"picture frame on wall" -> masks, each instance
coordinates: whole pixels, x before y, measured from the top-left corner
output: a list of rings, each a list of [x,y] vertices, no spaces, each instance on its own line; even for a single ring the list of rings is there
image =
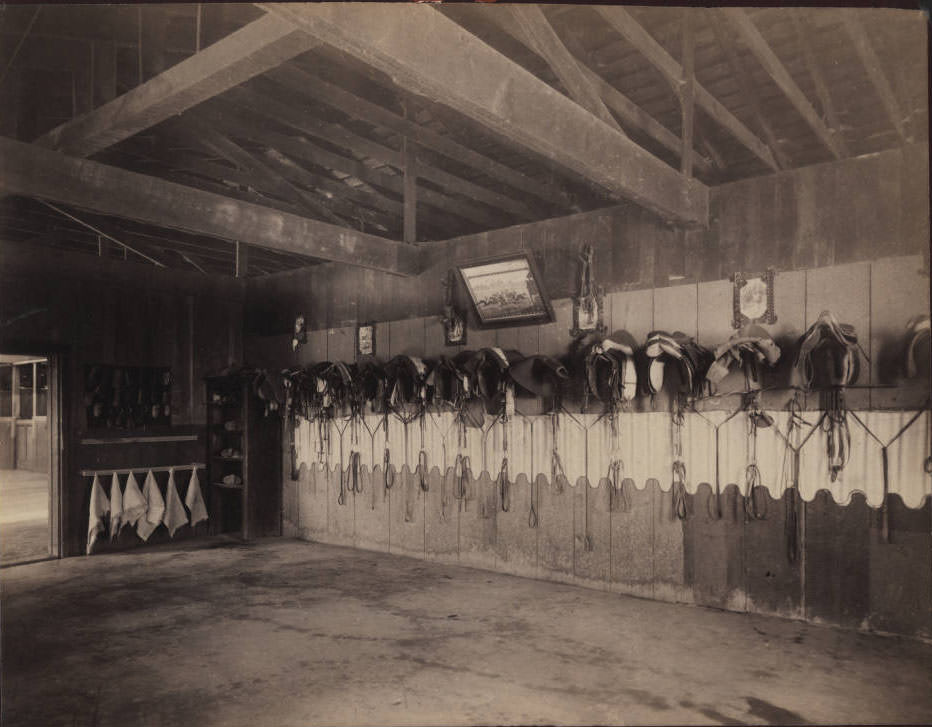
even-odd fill
[[[356,354],[357,358],[364,356],[376,356],[376,335],[374,323],[365,323],[357,326],[356,341]]]
[[[445,338],[445,345],[450,346],[455,346],[466,345],[467,341],[467,327],[465,317],[459,311],[453,310],[448,317],[443,318],[443,322]]]
[[[768,269],[762,274],[745,274],[740,272],[734,273],[733,302],[733,328],[738,329],[751,324],[757,323],[772,324],[777,322],[774,303],[774,269]]]
[[[541,284],[541,280],[533,260],[528,254],[522,253],[480,260],[457,266],[457,271],[469,296],[479,328],[490,328],[547,323],[553,320],[552,309]]]

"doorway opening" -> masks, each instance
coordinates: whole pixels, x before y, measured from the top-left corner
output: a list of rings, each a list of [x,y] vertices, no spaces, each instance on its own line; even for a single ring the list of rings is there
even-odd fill
[[[50,398],[50,360],[46,357],[35,355],[0,355],[0,567],[55,557],[53,534],[52,442],[55,425]]]

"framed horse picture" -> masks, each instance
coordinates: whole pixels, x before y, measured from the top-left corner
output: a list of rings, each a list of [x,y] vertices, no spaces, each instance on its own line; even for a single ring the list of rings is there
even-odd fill
[[[357,358],[364,356],[375,356],[376,350],[375,323],[366,323],[358,325],[356,339],[356,354]]]
[[[469,296],[480,328],[490,328],[551,322],[553,315],[549,302],[543,292],[538,273],[531,257],[523,253],[477,261],[456,267]]]
[[[733,328],[739,329],[746,325],[757,323],[773,324],[777,321],[774,306],[774,272],[771,268],[759,275],[747,275],[739,272],[734,274],[733,303]]]

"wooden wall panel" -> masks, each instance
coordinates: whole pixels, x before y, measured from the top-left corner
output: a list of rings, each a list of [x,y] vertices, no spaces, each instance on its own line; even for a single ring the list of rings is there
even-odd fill
[[[916,295],[917,290],[927,286],[928,278],[922,271],[922,257],[917,255],[875,261],[871,263],[870,280],[870,330],[869,353],[875,365],[871,367],[871,385],[897,385],[891,389],[875,389],[870,392],[870,403],[872,408],[918,408],[929,398],[929,372],[925,371],[914,381],[904,381],[904,344],[906,340],[906,325],[913,316],[929,315],[929,300],[927,296]]]
[[[367,467],[363,469],[363,492],[356,497],[354,505],[355,523],[354,543],[356,547],[383,552],[389,551],[389,497],[384,486],[383,471],[380,464],[370,471]]]
[[[447,473],[432,467],[430,479],[430,488],[426,498],[425,527],[425,551],[427,559],[442,562],[454,563],[458,562],[459,542],[459,503],[454,497],[454,480],[452,467]]]
[[[652,531],[652,489],[643,487],[643,483],[636,484],[630,480],[623,483],[624,498],[620,500],[618,509],[611,513],[611,589],[617,592],[644,597],[651,597],[653,576]]]
[[[406,466],[396,473],[394,485],[390,492],[390,501],[389,552],[414,557],[425,557],[425,496],[421,491],[415,474],[409,471]]]
[[[868,619],[870,576],[870,513],[863,496],[856,492],[848,505],[837,505],[829,493],[823,490],[806,506],[805,547],[805,601],[807,618],[856,628]]]
[[[356,331],[355,326],[342,326],[344,327],[329,329],[327,332],[327,360],[334,361],[341,361],[347,363],[352,363],[355,359],[355,341]]]
[[[611,520],[609,510],[609,500],[608,483],[593,472],[592,479],[598,481],[598,487],[591,487],[584,481],[580,481],[573,494],[574,533],[575,534],[574,571],[577,580],[591,586],[608,589],[611,577]]]
[[[539,487],[539,500],[538,567],[544,577],[566,581],[572,580],[574,568],[574,510],[573,506],[574,490],[562,477],[558,483],[549,482],[549,479]]]
[[[529,527],[528,518],[531,502],[531,489],[527,474],[511,472],[510,501],[507,513],[500,506],[496,515],[496,567],[499,571],[527,577],[537,577],[537,543],[538,529]]]
[[[712,487],[704,483],[698,486],[696,494],[688,498],[689,517],[684,522],[684,581],[691,587],[696,604],[741,611],[747,608],[744,587],[744,519],[740,496],[735,486],[725,487],[720,496],[720,504],[715,501],[716,496]]]
[[[403,354],[419,356],[423,354],[425,343],[425,320],[421,317],[401,320],[391,321],[389,325],[389,335],[388,358]],[[377,345],[377,352],[387,350]]]
[[[346,491],[346,484],[347,472],[341,467],[338,455],[335,453],[334,463],[335,467],[327,478],[327,505],[328,521],[327,525],[328,541],[333,544],[349,546],[354,545],[355,523],[353,497],[352,493]],[[344,503],[340,505],[339,498],[342,486],[344,493]]]
[[[460,516],[459,562],[464,565],[481,568],[496,569],[496,553],[498,504],[495,485],[487,472],[482,472],[467,485],[467,504]]]
[[[788,492],[781,498],[775,499],[761,492],[759,501],[767,506],[765,519],[748,521],[745,525],[745,586],[747,594],[747,610],[751,612],[777,615],[794,618],[803,618],[801,557],[792,563],[788,556],[788,538],[787,523],[792,521],[787,515],[793,512],[792,505],[794,493]],[[804,517],[805,505],[797,503],[797,516],[800,522]]]
[[[674,514],[672,491],[669,482],[664,483],[665,492],[656,480],[650,480],[647,488],[651,490],[652,505],[653,597],[660,600],[691,603],[693,599],[692,591],[686,583],[684,537],[685,523]],[[695,513],[689,513],[687,517],[695,517]]]
[[[869,616],[871,628],[894,633],[917,634],[927,638],[932,636],[932,570],[928,566],[929,555],[932,550],[932,503],[927,499],[922,509],[912,510],[905,507],[897,494],[889,498],[889,520],[891,528],[891,542],[886,543],[881,540],[879,511],[872,511],[869,539]]]

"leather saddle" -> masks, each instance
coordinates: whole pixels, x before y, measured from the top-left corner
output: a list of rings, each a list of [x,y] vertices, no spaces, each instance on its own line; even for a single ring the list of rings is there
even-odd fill
[[[286,405],[287,401],[286,381],[284,373],[280,371],[258,370],[255,375],[252,382],[253,388],[258,397],[265,402],[265,411],[266,415],[274,411],[278,411]]]
[[[433,365],[426,381],[428,392],[428,399],[440,409],[445,408],[455,410],[459,410],[471,393],[469,377],[452,359],[442,355]]]
[[[367,406],[370,412],[379,414],[385,413],[387,409],[388,376],[385,369],[373,356],[363,356],[358,360],[352,372],[355,384],[356,402],[357,411],[361,413],[365,411]]]
[[[410,415],[420,413],[426,405],[426,381],[428,374],[427,367],[423,360],[417,357],[405,355],[398,355],[391,359],[385,366],[387,381],[387,403],[389,408],[400,415]]]
[[[521,360],[520,352],[492,347],[473,352],[463,352],[455,358],[471,380],[471,389],[476,397],[482,402],[486,413],[493,415],[510,414],[514,413],[513,388],[509,370],[511,365]]]
[[[515,385],[515,412],[528,416],[546,414],[561,408],[563,384],[569,379],[569,373],[566,367],[556,359],[546,355],[533,355],[516,362],[509,367],[509,374]]]
[[[751,325],[737,332],[715,350],[713,362],[706,375],[707,380],[714,386],[721,382],[732,370],[739,366],[744,370],[749,390],[757,390],[761,388],[762,367],[773,368],[780,359],[781,350],[766,330],[756,325]]]
[[[857,337],[853,326],[840,323],[830,311],[823,311],[817,320],[799,340],[797,353],[791,378],[792,384],[807,391],[815,389],[828,389],[851,385],[857,381],[860,371]]]
[[[645,387],[648,393],[656,394],[663,388],[667,363],[672,364],[679,375],[679,392],[697,398],[702,396],[704,392],[706,374],[713,361],[713,353],[699,345],[694,339],[679,331],[670,334],[664,331],[654,331],[649,333],[645,346],[646,366]]]
[[[610,336],[603,337],[598,334],[588,334],[578,341],[575,346],[576,367],[583,378],[584,394],[585,402],[591,396],[603,404],[614,409],[622,403],[632,400],[637,394],[637,385],[638,379],[635,355],[638,345],[631,334],[621,329]]]
[[[347,366],[341,362],[331,362],[327,361],[316,364],[310,368],[309,373],[312,378],[314,389],[312,397],[312,404],[314,408],[321,410],[333,416],[351,414],[354,397],[354,385],[353,378]]]
[[[930,372],[930,346],[932,346],[932,323],[929,316],[919,316],[910,320],[907,326],[907,342],[905,354],[905,369],[907,378],[928,377]]]

